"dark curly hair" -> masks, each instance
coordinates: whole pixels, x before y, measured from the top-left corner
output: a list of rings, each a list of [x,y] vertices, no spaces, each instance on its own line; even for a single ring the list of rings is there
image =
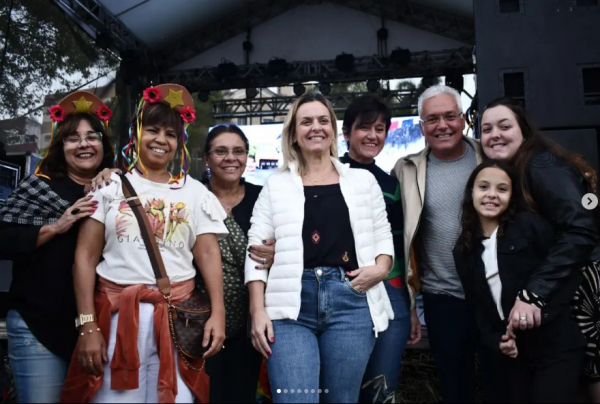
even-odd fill
[[[482,233],[482,225],[478,214],[475,208],[472,193],[477,176],[484,170],[488,168],[497,168],[503,171],[507,174],[511,181],[512,194],[508,209],[500,215],[500,227],[498,233],[498,237],[502,237],[507,223],[512,222],[516,214],[520,199],[515,175],[513,169],[506,162],[495,160],[487,160],[478,166],[470,176],[465,190],[462,209],[461,222],[462,229],[456,245],[459,250],[464,253],[471,253],[475,247],[476,236]]]
[[[64,146],[63,139],[72,134],[76,133],[80,122],[84,120],[88,122],[93,130],[102,134],[102,140],[104,155],[101,163],[98,169],[99,172],[107,168],[113,168],[115,155],[111,144],[111,140],[104,125],[96,116],[89,114],[74,114],[66,116],[64,121],[59,124],[56,135],[49,147],[47,154],[40,164],[39,169],[40,174],[53,178],[61,179],[67,177],[67,164],[64,152]]]

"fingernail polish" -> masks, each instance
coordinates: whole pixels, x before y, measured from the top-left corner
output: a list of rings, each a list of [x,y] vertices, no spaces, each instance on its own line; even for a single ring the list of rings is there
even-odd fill
[[[110,185],[110,182],[106,182],[105,185],[108,186]]]
[[[249,246],[248,249],[249,252],[253,251],[252,250],[252,246]]]
[[[266,240],[262,240],[262,244],[266,244],[267,243]]]
[[[275,340],[273,336],[271,339],[271,343],[275,343]]]

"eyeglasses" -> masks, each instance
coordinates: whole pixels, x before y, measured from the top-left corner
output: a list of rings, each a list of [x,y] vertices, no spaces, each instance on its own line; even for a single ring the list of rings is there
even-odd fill
[[[99,145],[102,141],[103,136],[99,131],[95,133],[90,133],[82,137],[78,135],[73,134],[68,136],[63,139],[63,144],[70,146],[79,146],[84,140],[90,145],[94,146]]]
[[[422,122],[429,126],[432,126],[436,125],[440,123],[443,118],[445,122],[450,123],[455,121],[464,114],[462,113],[456,113],[452,112],[442,115],[437,115],[428,117],[425,119],[420,119],[420,122]]]
[[[230,151],[235,157],[242,157],[248,154],[248,151],[244,148],[238,148],[231,149],[225,148],[217,148],[209,151],[209,154],[212,154],[220,158],[224,158],[229,155]]]

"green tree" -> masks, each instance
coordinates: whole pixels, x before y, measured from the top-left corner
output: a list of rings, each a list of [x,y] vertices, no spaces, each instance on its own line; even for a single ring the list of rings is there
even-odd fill
[[[3,0],[0,4],[0,55],[7,51],[1,70],[0,85],[0,116],[11,117],[21,114],[40,106],[47,94],[57,92],[69,92],[94,78],[116,69],[118,61],[114,55],[97,47],[93,40],[71,21],[51,0]],[[10,28],[7,39],[5,37],[11,5]]]

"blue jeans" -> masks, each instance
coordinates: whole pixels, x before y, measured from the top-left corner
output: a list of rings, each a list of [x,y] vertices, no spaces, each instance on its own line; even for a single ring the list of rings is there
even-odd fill
[[[19,403],[58,403],[63,385],[68,369],[68,363],[49,351],[33,336],[24,320],[16,311],[10,310],[7,317],[8,349],[10,364],[14,377]]]
[[[471,403],[475,401],[475,354],[477,350],[479,336],[474,316],[468,307],[466,301],[458,298],[440,294],[423,293],[425,319],[431,348],[437,368],[442,398],[444,403]]]
[[[343,270],[339,268],[325,267],[305,270],[302,280],[301,307],[298,321],[286,320],[273,321],[275,343],[271,344],[272,354],[267,363],[274,403],[355,403],[359,397],[361,382],[375,343],[374,327],[365,293],[358,292],[353,289]]]
[[[399,387],[403,353],[410,335],[411,325],[410,299],[406,288],[398,289],[385,280],[385,284],[395,315],[395,319],[391,321],[388,330],[379,334],[375,347],[370,359],[363,381],[363,385],[360,396],[360,403],[374,403],[395,402],[387,399],[396,393]]]

